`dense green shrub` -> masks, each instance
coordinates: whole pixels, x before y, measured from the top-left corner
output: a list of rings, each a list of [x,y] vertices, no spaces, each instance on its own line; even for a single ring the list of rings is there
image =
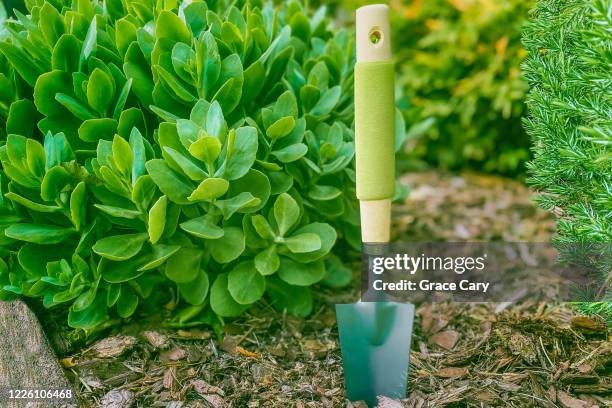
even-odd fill
[[[520,64],[526,54],[520,43],[520,29],[527,16],[530,1],[518,0],[503,1],[487,0],[416,0],[395,10],[399,17],[394,20],[396,44],[398,51],[400,82],[407,96],[405,112],[408,124],[422,124],[414,129],[416,135],[423,134],[410,149],[412,157],[422,158],[429,163],[452,169],[469,168],[512,175],[520,173],[528,156],[529,141],[522,128],[520,120],[522,114],[527,86],[520,73]]]
[[[0,299],[19,295],[42,298],[45,307],[69,306],[69,326],[87,330],[102,327],[141,310],[159,311],[163,305],[176,311],[172,324],[220,324],[222,317],[237,316],[261,298],[298,316],[310,313],[313,304],[309,286],[321,282],[336,286],[347,283],[352,273],[329,251],[343,242],[359,245],[359,221],[354,189],[352,83],[354,41],[345,30],[333,30],[323,10],[311,14],[296,1],[277,6],[269,1],[236,2],[156,0],[108,0],[104,2],[48,0],[29,0],[29,15],[19,14],[5,25],[10,36],[0,42],[0,115],[5,133],[0,159],[2,166]]]
[[[520,72],[520,65],[526,54],[520,42],[520,30],[531,4],[531,0],[412,0],[408,1],[390,1],[394,48],[397,62],[399,94],[404,95],[399,102],[410,130],[408,136],[411,140],[399,165],[408,169],[433,165],[455,170],[467,168],[510,175],[522,174],[529,155],[529,140],[521,124],[527,85]],[[357,7],[370,3],[364,0],[340,0],[334,3],[342,17],[350,20]]]
[[[610,243],[612,239],[612,69],[612,2],[608,0],[540,0],[532,12],[533,20],[525,31],[523,41],[530,54],[525,64],[526,75],[532,87],[528,99],[529,115],[525,122],[527,131],[533,138],[534,160],[529,163],[530,183],[541,192],[538,198],[539,205],[559,215],[557,243],[563,244],[584,243]],[[607,262],[591,264],[592,268],[600,270],[606,283],[602,289],[610,291],[610,256],[608,248]],[[612,302],[584,306],[612,317]],[[596,259],[587,255],[587,259]]]

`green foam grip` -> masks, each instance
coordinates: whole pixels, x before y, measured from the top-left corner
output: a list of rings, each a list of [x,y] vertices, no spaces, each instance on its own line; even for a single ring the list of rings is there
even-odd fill
[[[379,200],[393,198],[395,191],[395,128],[394,63],[390,61],[358,62],[355,66],[355,121],[357,198],[361,200]]]

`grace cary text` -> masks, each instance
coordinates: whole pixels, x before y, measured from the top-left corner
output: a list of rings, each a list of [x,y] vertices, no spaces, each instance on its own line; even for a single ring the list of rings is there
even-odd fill
[[[458,285],[454,282],[432,282],[428,280],[422,280],[418,282],[406,280],[402,280],[398,282],[385,282],[381,280],[375,280],[372,285],[375,291],[414,291],[418,290],[425,291],[432,291],[453,292],[458,290],[465,291],[479,292],[486,293],[490,284],[489,282],[471,282],[465,279],[460,281]]]

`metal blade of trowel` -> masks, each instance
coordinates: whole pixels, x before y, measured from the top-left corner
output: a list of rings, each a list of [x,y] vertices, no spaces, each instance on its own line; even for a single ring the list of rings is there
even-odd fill
[[[395,104],[394,93],[394,66],[391,55],[388,7],[384,5],[370,5],[358,9],[356,16],[356,29],[357,60],[355,68],[355,122],[357,197],[360,201],[362,241],[385,253],[385,243],[389,243],[391,204],[395,188],[394,127]],[[347,399],[355,401],[364,399],[371,407],[376,404],[377,396],[404,398],[406,394],[410,346],[414,313],[414,305],[378,302],[336,305],[336,310],[343,361]],[[364,249],[373,247],[364,244]]]
[[[388,302],[360,303],[336,305],[336,310],[343,361],[347,398],[352,401],[363,400],[371,407],[376,406],[377,396],[385,396],[393,398],[406,398],[410,347],[414,314],[414,306],[410,304],[397,304]]]

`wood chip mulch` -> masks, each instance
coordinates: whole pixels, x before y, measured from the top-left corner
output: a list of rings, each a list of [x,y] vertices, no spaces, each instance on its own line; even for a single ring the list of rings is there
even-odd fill
[[[364,407],[363,403],[345,401],[341,362],[333,304],[355,297],[356,287],[341,292],[317,291],[317,312],[308,319],[299,319],[274,311],[265,304],[258,305],[245,316],[227,325],[224,340],[220,343],[206,327],[187,330],[169,330],[143,322],[134,322],[81,349],[61,353],[61,363],[77,389],[82,407],[98,406],[106,408],[149,407],[248,407]],[[401,401],[380,397],[380,408],[423,407],[533,407],[588,408],[612,406],[612,346],[609,327],[600,318],[579,316],[570,306],[525,302],[517,304],[476,304],[440,303],[419,305],[412,344],[408,399]],[[413,192],[406,203],[394,206],[395,239],[432,240],[494,240],[546,242],[554,232],[554,220],[531,203],[531,192],[519,183],[495,177],[466,174],[457,176],[430,172],[403,177]]]

